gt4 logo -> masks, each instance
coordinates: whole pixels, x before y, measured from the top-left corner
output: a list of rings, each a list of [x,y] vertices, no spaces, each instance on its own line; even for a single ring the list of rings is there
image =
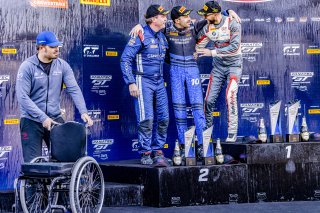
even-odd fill
[[[110,144],[96,144],[96,146],[95,144],[93,148],[96,150],[107,150],[107,149],[109,145]]]
[[[94,86],[101,86],[105,85],[108,80],[93,80],[92,83]]]

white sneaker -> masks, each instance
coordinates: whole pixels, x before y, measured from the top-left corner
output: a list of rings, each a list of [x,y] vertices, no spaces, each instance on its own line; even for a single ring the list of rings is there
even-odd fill
[[[228,134],[228,137],[226,138],[226,142],[236,142],[237,138],[237,134]]]

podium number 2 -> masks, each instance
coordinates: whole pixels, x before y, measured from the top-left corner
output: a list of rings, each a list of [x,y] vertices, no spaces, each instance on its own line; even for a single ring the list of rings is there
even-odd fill
[[[288,146],[286,146],[287,154],[287,158],[288,160],[291,156],[291,152],[292,146],[290,145]]]
[[[208,181],[208,176],[207,178],[209,171],[209,169],[208,168],[204,168],[200,170],[200,175],[198,180],[199,182],[203,182]]]

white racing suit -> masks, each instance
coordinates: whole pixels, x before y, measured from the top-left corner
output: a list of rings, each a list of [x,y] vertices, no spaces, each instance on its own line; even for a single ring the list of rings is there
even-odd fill
[[[205,48],[209,41],[213,41],[217,55],[213,59],[213,69],[210,75],[210,79],[207,90],[205,100],[205,106],[206,128],[212,126],[213,120],[212,114],[214,109],[217,98],[224,83],[227,82],[226,98],[228,111],[228,135],[232,134],[237,135],[238,127],[238,114],[237,99],[238,85],[242,72],[241,38],[241,25],[234,20],[231,21],[229,17],[222,16],[222,20],[219,25],[209,24],[202,29],[198,36],[197,48]]]

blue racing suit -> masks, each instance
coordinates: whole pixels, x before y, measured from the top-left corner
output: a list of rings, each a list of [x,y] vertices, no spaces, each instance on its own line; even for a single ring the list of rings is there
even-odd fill
[[[127,44],[121,57],[121,68],[124,80],[127,85],[134,83],[137,85],[140,93],[139,97],[134,99],[138,126],[139,153],[141,154],[147,152],[161,150],[166,142],[169,119],[167,93],[164,85],[163,72],[163,66],[168,46],[167,40],[162,32],[154,32],[148,25],[144,27],[144,40],[139,37],[133,38]],[[154,115],[154,104],[156,109],[157,127],[155,135],[152,141],[152,134]]]
[[[185,144],[184,134],[187,129],[186,96],[186,88],[188,91],[189,99],[192,109],[192,111],[196,128],[196,132],[198,139],[198,144],[202,144],[202,133],[205,127],[205,118],[203,108],[203,99],[200,76],[196,60],[193,55],[194,55],[198,32],[207,24],[206,20],[193,23],[192,22],[190,27],[186,29],[177,29],[172,22],[168,22],[165,30],[165,34],[169,44],[170,64],[170,73],[172,96],[173,106],[175,115],[179,144]]]

